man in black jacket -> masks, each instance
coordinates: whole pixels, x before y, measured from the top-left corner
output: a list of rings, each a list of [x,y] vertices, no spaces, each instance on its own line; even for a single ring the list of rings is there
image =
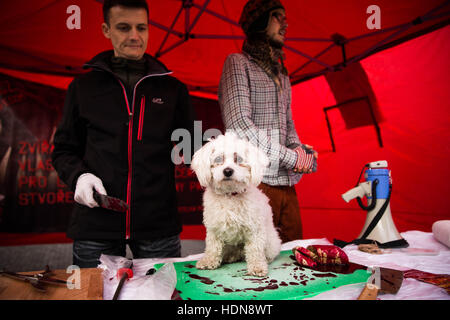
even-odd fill
[[[53,165],[63,181],[75,191],[74,198],[76,202],[67,235],[74,240],[73,251],[73,263],[81,267],[97,267],[101,254],[125,256],[127,243],[136,258],[171,257],[180,255],[180,242],[181,222],[177,211],[174,166],[171,156],[172,145],[171,136],[174,129],[183,128],[193,134],[194,115],[186,86],[175,78],[168,76],[171,72],[159,61],[145,53],[148,39],[148,8],[145,0],[105,0],[103,10],[105,21],[102,25],[102,30],[106,38],[110,39],[114,50],[100,53],[84,66],[92,70],[74,79],[68,89],[62,120],[56,132],[54,140]],[[93,196],[93,189],[100,193],[125,200],[130,207],[125,213],[119,213],[99,207]]]

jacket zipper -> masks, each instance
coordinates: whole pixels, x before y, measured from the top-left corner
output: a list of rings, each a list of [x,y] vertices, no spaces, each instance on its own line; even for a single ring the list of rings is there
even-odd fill
[[[129,116],[128,141],[128,168],[127,191],[127,203],[129,208],[126,212],[126,240],[130,239],[131,235],[131,193],[132,171],[132,151],[133,129],[133,116],[135,101],[136,89],[139,83],[143,80],[149,77],[158,76],[162,76],[167,75],[172,73],[168,71],[168,73],[148,75],[142,78],[135,84],[133,92],[133,97],[131,109],[129,105],[127,93],[125,87],[119,79],[118,80],[122,88]],[[141,101],[141,108],[143,107],[142,100]],[[143,98],[145,103],[145,97]],[[143,115],[142,118],[143,121]]]
[[[131,154],[132,148],[132,144],[133,122],[133,116],[134,104],[130,110],[130,108],[127,95],[126,90],[124,86],[120,80],[119,81],[122,88],[125,99],[126,104],[129,118],[128,125],[128,167],[127,190],[127,197],[126,201],[129,208],[126,212],[126,239],[130,239],[130,227],[131,205],[130,207],[131,201],[131,189],[132,167],[132,158]]]
[[[142,140],[142,135],[144,118],[145,106],[145,96],[143,95],[141,96],[140,113],[139,120],[138,135],[137,140],[140,141]]]

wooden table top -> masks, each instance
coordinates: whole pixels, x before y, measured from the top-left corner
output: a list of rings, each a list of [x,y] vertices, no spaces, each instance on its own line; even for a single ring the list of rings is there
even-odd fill
[[[28,282],[11,278],[4,275],[0,275],[0,300],[103,300],[103,289],[102,270],[97,268],[80,268],[80,278],[79,288],[69,289],[67,285],[49,284],[45,284],[45,292],[40,291],[34,287]],[[51,278],[55,279],[66,280],[72,276],[71,280],[76,278],[74,271],[67,273],[67,270],[52,270]],[[43,271],[36,271],[32,272],[20,272],[20,274],[29,275],[33,275]]]

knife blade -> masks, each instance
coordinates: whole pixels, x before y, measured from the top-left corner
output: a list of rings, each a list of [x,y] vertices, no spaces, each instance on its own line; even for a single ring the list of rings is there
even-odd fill
[[[129,205],[124,201],[118,198],[113,197],[105,195],[98,193],[94,188],[93,196],[95,201],[98,203],[100,207],[110,210],[118,212],[125,212],[129,209]]]

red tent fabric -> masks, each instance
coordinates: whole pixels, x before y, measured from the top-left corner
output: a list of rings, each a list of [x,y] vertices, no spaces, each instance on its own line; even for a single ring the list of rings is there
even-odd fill
[[[363,226],[366,216],[365,211],[361,210],[355,200],[348,204],[341,198],[341,194],[354,187],[364,164],[372,161],[387,160],[392,173],[393,185],[391,200],[391,209],[394,221],[399,231],[416,230],[431,232],[431,226],[434,221],[450,218],[450,211],[447,206],[448,182],[450,178],[450,154],[448,146],[450,139],[450,92],[448,75],[450,68],[450,28],[447,27],[372,56],[361,61],[385,120],[379,124],[384,146],[380,148],[374,126],[370,125],[348,129],[342,115],[336,110],[330,112],[337,152],[333,152],[326,124],[323,108],[337,103],[324,76],[296,85],[293,89],[293,114],[298,132],[303,141],[312,145],[319,151],[319,169],[316,174],[305,176],[297,186],[301,206],[305,237],[336,237],[350,241],[357,237]]]
[[[296,186],[301,204],[305,238],[324,237],[351,240],[359,234],[366,215],[355,203],[346,204],[339,195],[354,186],[363,165],[371,161],[387,159],[393,178],[392,212],[399,231],[416,230],[430,231],[432,222],[450,217],[446,204],[447,182],[450,177],[448,166],[450,154],[447,146],[449,139],[449,49],[450,30],[448,26],[450,1],[439,0],[377,1],[326,1],[284,0],[289,24],[286,59],[293,85],[293,112],[299,135],[303,142],[313,145],[319,152],[319,172],[306,177]],[[76,1],[81,13],[80,29],[67,29],[67,19],[72,15],[66,11],[75,1],[51,0],[28,1],[0,2],[0,72],[66,89],[73,75],[80,73],[82,64],[100,51],[110,49],[110,44],[101,33],[101,2],[92,0]],[[226,1],[212,0],[179,1],[175,0],[157,1],[149,0],[151,25],[149,53],[159,56],[178,78],[188,84],[192,94],[215,94],[225,57],[230,53],[240,51],[243,33],[236,24],[245,0]],[[331,109],[325,113],[324,108],[362,96],[368,96],[376,114],[379,136],[366,111],[367,104]],[[369,30],[366,23],[371,15],[365,11],[374,3],[380,8],[381,30]],[[186,39],[185,17],[191,23],[197,21]],[[332,127],[334,152],[326,120],[326,114]],[[169,28],[179,12],[180,16],[164,43]]]
[[[400,1],[380,0],[374,2],[370,0],[318,1],[294,0],[284,0],[289,23],[286,56],[287,67],[294,83],[342,66],[346,63],[357,61],[370,54],[445,25],[449,22],[449,0],[404,0]],[[102,22],[101,1],[89,0],[74,1],[68,0],[46,0],[32,1],[19,0],[15,1],[1,1],[0,7],[0,67],[51,74],[72,75],[81,72],[81,65],[101,50],[110,49],[110,43],[102,35],[100,26]],[[175,75],[192,89],[215,93],[225,57],[229,54],[241,50],[243,34],[237,23],[245,0],[224,1],[220,0],[169,0],[165,1],[149,0],[151,26],[148,52],[157,56],[174,71]],[[379,7],[380,29],[367,29],[373,13],[367,13],[369,7],[375,4]],[[74,14],[78,14],[79,29],[70,29],[74,22]],[[74,3],[79,11],[72,11]],[[166,31],[173,25],[171,33]]]

